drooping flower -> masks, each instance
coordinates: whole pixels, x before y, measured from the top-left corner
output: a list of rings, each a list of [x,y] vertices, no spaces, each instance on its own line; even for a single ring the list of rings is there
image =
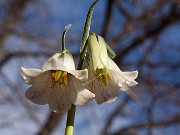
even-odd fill
[[[126,91],[132,88],[138,84],[135,80],[136,79],[138,75],[138,71],[124,72],[122,72],[112,59],[108,56],[106,47],[106,43],[102,37],[97,35],[90,35],[88,39],[89,55],[89,69],[88,67],[89,75],[89,80],[85,85],[85,87],[95,94],[95,98],[98,104],[106,103],[115,101],[119,95],[119,91]]]
[[[72,104],[77,105],[83,105],[87,103],[89,101],[94,98],[95,95],[88,90],[83,87],[82,85],[82,81],[86,81],[88,77],[88,73],[87,69],[81,70],[75,70],[75,66],[74,61],[72,55],[67,51],[62,52],[64,53],[57,53],[55,54],[45,62],[41,69],[28,69],[21,67],[21,73],[24,80],[27,84],[32,85],[26,92],[25,95],[29,100],[36,104],[40,104],[41,105],[46,104],[48,103],[51,110],[55,112],[59,112],[60,113],[69,110]]]

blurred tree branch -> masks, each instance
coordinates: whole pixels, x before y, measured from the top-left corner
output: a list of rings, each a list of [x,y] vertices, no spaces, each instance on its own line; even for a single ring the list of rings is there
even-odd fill
[[[36,135],[47,135],[51,134],[53,130],[57,127],[63,115],[64,114],[59,114],[52,112],[50,112],[48,117],[46,121],[40,129]]]
[[[1,26],[0,39],[0,46],[2,46],[4,40],[11,32],[15,30],[17,24],[21,17],[22,13],[23,10],[30,0],[12,0],[12,1],[9,5],[9,7],[7,7],[7,16],[5,20],[2,24],[4,24]]]
[[[146,29],[143,34],[135,38],[130,44],[130,45],[126,47],[119,51],[116,57],[115,56],[115,61],[119,64],[120,61],[123,57],[124,56],[132,50],[138,46],[147,39],[151,37],[153,37],[157,35],[165,29],[163,28],[168,28],[166,27],[173,23],[177,21],[178,20],[180,20],[180,13],[175,11],[177,10],[177,7],[174,5],[173,5],[170,12],[166,17],[162,17],[160,20],[159,18],[157,23],[156,21],[156,28],[155,26],[152,30],[152,27],[149,27],[149,29]],[[149,26],[152,26],[152,24],[149,24]]]
[[[133,129],[137,129],[141,128],[152,127],[167,126],[176,124],[180,124],[180,117],[178,116],[173,116],[175,117],[166,120],[160,121],[152,121],[141,123],[136,124],[128,126],[129,127],[122,128],[116,132],[109,135],[122,135],[123,132],[126,131]]]
[[[102,131],[101,130],[101,135],[108,135],[108,130],[111,126],[113,121],[117,116],[121,114],[123,110],[129,102],[130,101],[130,97],[126,96],[119,104],[116,108],[109,116],[106,121],[104,125],[105,125]]]
[[[13,92],[14,94],[17,98],[21,104],[24,108],[27,113],[30,117],[36,124],[41,125],[41,124],[38,117],[37,116],[35,112],[35,111],[27,101],[22,94],[19,89],[21,89],[15,85],[15,83],[14,85],[12,81],[8,79],[8,78],[4,73],[0,73],[3,78],[5,85],[6,83],[8,87],[9,86],[14,92]]]
[[[6,52],[6,54],[2,59],[1,57],[0,64],[0,68],[4,67],[2,66],[4,65],[13,58],[19,57],[23,57],[30,56],[31,57],[44,56],[48,57],[54,53],[50,52],[32,52],[22,51],[18,51],[16,52]]]
[[[106,13],[105,14],[105,18],[103,26],[101,35],[102,35],[105,39],[107,35],[110,28],[112,16],[113,4],[114,0],[108,0],[106,6],[107,6],[105,11]]]
[[[121,63],[125,67],[136,67],[140,72],[138,79],[139,84],[137,88],[139,97],[144,98],[143,103],[137,104],[146,115],[142,123],[140,113],[134,114],[136,112],[129,112],[129,114],[125,114],[126,108],[134,110],[134,106],[131,105],[131,100],[128,96],[115,107],[106,119],[104,127],[101,132],[101,134],[106,135],[110,134],[111,128],[113,128],[116,118],[126,116],[129,118],[138,120],[136,124],[127,125],[127,127],[119,128],[119,131],[112,133],[114,135],[127,133],[130,134],[130,129],[139,129],[133,134],[138,134],[138,130],[147,130],[149,135],[151,135],[154,127],[163,126],[171,126],[171,124],[179,124],[179,116],[171,117],[175,115],[167,116],[172,119],[167,119],[166,114],[162,114],[161,119],[162,120],[156,121],[154,114],[155,108],[158,103],[171,104],[178,107],[179,99],[179,92],[178,78],[175,78],[176,83],[169,81],[159,80],[154,77],[155,70],[168,69],[170,74],[171,73],[178,70],[180,65],[179,61],[162,59],[161,61],[156,61],[151,58],[155,50],[158,54],[165,50],[171,51],[173,50],[168,50],[173,44],[168,45],[160,50],[156,48],[160,46],[159,39],[163,33],[163,31],[173,24],[177,24],[180,19],[180,15],[179,0],[174,0],[170,1],[166,0],[160,0],[156,1],[149,7],[141,1],[108,0],[106,4],[106,8],[104,12],[105,17],[103,24],[102,34],[106,39],[110,35],[114,28],[110,26],[114,25],[114,20],[121,16],[123,21],[116,22],[117,26],[121,25],[120,30],[110,41],[111,46],[116,47],[117,56],[115,59],[117,63]],[[48,57],[53,53],[54,45],[52,48],[52,45],[59,43],[58,40],[48,41],[48,38],[41,36],[39,33],[44,28],[34,31],[38,33],[33,33],[23,30],[24,25],[17,30],[16,27],[18,23],[22,21],[21,17],[26,6],[31,1],[17,0],[10,0],[7,7],[3,8],[8,10],[4,21],[1,21],[0,28],[0,69],[12,60],[17,60],[17,58],[28,58],[26,57],[34,58],[43,56],[44,57]],[[48,51],[32,51],[32,52],[20,50],[15,52],[9,48],[5,49],[6,47],[4,43],[5,39],[11,34],[17,36],[19,40],[29,41],[38,44],[36,48],[47,47]],[[62,115],[56,114],[50,111],[49,114],[45,121],[37,133],[37,135],[48,135],[52,133],[62,119]],[[143,46],[137,51],[143,51],[143,57],[135,61],[130,61],[124,62],[122,58],[128,57],[129,52],[140,46]],[[17,95],[17,101],[22,95],[18,95],[20,91],[16,92],[17,88],[13,83],[13,85],[6,82],[7,87],[13,90]],[[74,49],[74,40],[76,43],[81,35],[77,34],[78,36],[69,38],[68,42],[73,42],[72,48]],[[49,15],[40,16],[43,21],[43,16],[47,19],[51,19]],[[149,41],[153,43],[148,46],[145,41]],[[174,49],[178,52],[178,42]],[[27,20],[32,19],[32,16],[26,16]],[[42,13],[44,14],[44,9],[47,10],[47,8],[42,7]],[[121,14],[119,15],[115,14],[116,9]],[[31,24],[29,27],[35,26],[37,28],[36,24]],[[143,72],[145,65],[147,72]],[[123,44],[123,40],[129,41]],[[28,114],[32,111],[26,110]],[[4,79],[2,76],[1,79],[4,83]],[[139,118],[134,118],[135,114]],[[157,109],[161,111],[162,107]],[[28,23],[24,27],[28,27]],[[39,2],[37,5],[43,3]],[[51,28],[55,26],[48,26]],[[78,52],[74,55],[77,56]],[[137,9],[137,12],[133,9]],[[36,16],[34,13],[33,17]],[[43,31],[46,32],[47,29]],[[167,55],[170,55],[166,52]]]

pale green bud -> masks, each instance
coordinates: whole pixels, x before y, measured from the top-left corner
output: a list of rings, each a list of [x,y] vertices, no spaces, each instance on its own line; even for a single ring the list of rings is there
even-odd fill
[[[93,34],[89,36],[87,43],[88,43],[89,51],[89,55],[90,65],[94,73],[94,74],[98,76],[100,74],[104,73],[108,67],[108,56],[106,47],[106,43],[103,37],[102,37],[98,35]]]

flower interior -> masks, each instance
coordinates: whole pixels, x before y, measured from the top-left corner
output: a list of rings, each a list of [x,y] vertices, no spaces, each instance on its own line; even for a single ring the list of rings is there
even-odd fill
[[[105,85],[106,87],[108,84],[108,79],[112,79],[112,73],[107,71],[105,70],[107,69],[101,69],[103,68],[100,69],[96,69],[96,71],[99,81]]]
[[[68,77],[68,73],[66,71],[56,70],[58,71],[53,71],[51,75],[53,79],[52,82],[51,86],[54,87],[55,83],[59,83],[61,85],[62,83],[65,87],[67,84],[68,80],[67,75]]]

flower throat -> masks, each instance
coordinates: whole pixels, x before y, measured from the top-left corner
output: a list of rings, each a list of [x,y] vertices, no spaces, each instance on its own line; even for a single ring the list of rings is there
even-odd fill
[[[66,71],[56,70],[58,71],[53,71],[51,75],[51,76],[53,79],[51,86],[54,87],[54,86],[56,82],[60,83],[60,86],[62,83],[65,87],[67,84],[68,80],[67,76],[68,78],[68,73]]]
[[[105,85],[106,86],[108,86],[108,80],[109,78],[112,79],[112,73],[111,72],[107,72],[105,69],[96,69],[96,71],[99,81]]]

